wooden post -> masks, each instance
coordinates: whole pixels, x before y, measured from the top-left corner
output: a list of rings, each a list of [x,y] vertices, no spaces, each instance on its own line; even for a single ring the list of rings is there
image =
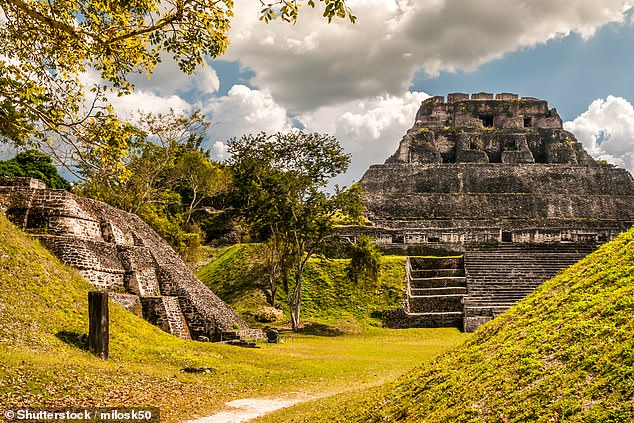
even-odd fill
[[[89,313],[89,334],[88,338],[89,350],[94,354],[104,359],[108,359],[109,347],[109,323],[108,300],[108,292],[92,291],[88,293]]]

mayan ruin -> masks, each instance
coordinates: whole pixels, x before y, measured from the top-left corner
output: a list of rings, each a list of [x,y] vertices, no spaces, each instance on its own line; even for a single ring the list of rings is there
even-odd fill
[[[98,289],[109,292],[111,300],[135,314],[144,318],[169,333],[183,339],[219,341],[222,333],[240,327],[247,336],[248,327],[235,311],[198,280],[173,249],[136,215],[119,210],[104,203],[75,195],[63,190],[51,190],[38,180],[27,178],[0,178],[0,208],[16,225],[35,237],[64,263],[74,268]]]
[[[371,166],[361,180],[372,228],[346,229],[342,235],[353,238],[360,233],[371,235],[384,252],[415,256],[433,255],[462,258],[412,259],[407,261],[407,289],[403,308],[389,316],[388,324],[397,327],[458,326],[469,332],[508,309],[546,280],[629,228],[634,224],[634,181],[628,171],[593,160],[570,132],[564,130],[556,110],[542,100],[505,93],[495,95],[487,93],[467,94],[456,93],[424,100],[418,111],[414,125],[404,136],[397,150],[384,164]]]

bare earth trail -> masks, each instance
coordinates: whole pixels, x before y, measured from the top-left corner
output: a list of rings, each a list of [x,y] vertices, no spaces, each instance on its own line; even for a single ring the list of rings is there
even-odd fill
[[[222,411],[210,416],[187,421],[186,423],[236,423],[245,422],[283,408],[289,407],[296,404],[317,398],[318,397],[303,394],[289,397],[269,398],[250,398],[235,400],[225,404],[231,408],[228,410]]]

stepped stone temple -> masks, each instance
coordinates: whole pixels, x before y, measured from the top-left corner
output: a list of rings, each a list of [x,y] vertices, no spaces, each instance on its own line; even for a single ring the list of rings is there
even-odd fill
[[[429,98],[422,103],[413,126],[404,136],[396,152],[384,164],[371,166],[361,180],[371,227],[342,230],[341,235],[352,239],[360,233],[370,234],[384,251],[414,256],[433,255],[455,258],[432,259],[412,258],[407,261],[407,289],[403,308],[390,314],[387,324],[394,326],[461,326],[468,332],[506,310],[546,280],[634,224],[634,180],[626,170],[595,162],[571,133],[563,129],[562,122],[555,109],[549,109],[546,101],[533,98],[519,98],[514,94],[457,94]]]
[[[243,333],[233,333],[234,336],[252,336],[236,312],[193,275],[174,250],[137,216],[112,207],[101,202],[80,197],[63,190],[48,190],[41,181],[28,178],[0,178],[0,208],[14,224],[36,237],[64,263],[77,269],[79,273],[99,289],[109,291],[110,298],[120,305],[174,335],[184,339],[209,340],[219,340],[224,332],[233,330],[236,324],[245,329]]]

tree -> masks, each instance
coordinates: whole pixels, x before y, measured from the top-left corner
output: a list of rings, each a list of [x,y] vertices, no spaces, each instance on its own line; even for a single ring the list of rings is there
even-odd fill
[[[279,276],[290,309],[293,330],[297,330],[300,324],[301,304],[304,268],[310,257],[317,252],[331,232],[334,222],[334,216],[339,213],[356,213],[359,209],[360,198],[357,191],[346,191],[336,188],[335,194],[328,194],[323,190],[331,178],[347,170],[349,159],[334,137],[315,133],[290,132],[286,134],[278,133],[271,136],[264,134],[244,136],[240,139],[232,139],[228,145],[231,154],[230,165],[233,172],[234,191],[252,236],[266,242],[269,250],[269,279],[273,293],[277,290],[275,282]]]
[[[371,241],[370,237],[361,234],[357,239],[351,248],[351,260],[349,265],[346,270],[349,278],[352,282],[377,282],[381,272],[381,253]]]
[[[229,188],[231,182],[230,175],[226,170],[210,160],[209,152],[201,150],[199,145],[196,149],[189,149],[181,154],[177,159],[174,166],[174,177],[177,182],[175,189],[181,196],[186,207],[186,211],[185,224],[189,224],[195,211],[199,210],[204,201]]]
[[[58,0],[52,1],[30,0],[0,0],[0,139],[20,145],[30,144],[49,149],[61,161],[85,161],[86,146],[91,153],[97,152],[104,161],[115,164],[124,160],[132,130],[118,119],[106,96],[108,92],[124,96],[135,88],[128,78],[131,73],[144,73],[149,77],[163,54],[171,55],[178,63],[182,71],[189,74],[202,64],[204,56],[217,57],[223,54],[229,42],[227,36],[233,11],[233,0],[142,0],[120,1],[98,0]],[[267,22],[279,16],[282,20],[295,22],[300,7],[297,1],[276,0],[262,4],[262,19]],[[354,17],[343,0],[319,0],[325,5],[324,16],[330,20],[334,17]],[[86,84],[86,72],[96,70],[102,82]],[[108,134],[105,140],[98,135]],[[312,0],[307,5],[314,7]]]
[[[141,114],[139,127],[128,144],[128,150],[122,167],[113,167],[102,162],[99,154],[90,154],[90,159],[78,169],[84,180],[77,188],[78,193],[93,198],[138,215],[149,224],[179,252],[186,258],[192,258],[201,242],[202,231],[192,219],[194,212],[209,198],[227,189],[230,182],[230,175],[222,166],[210,160],[210,153],[202,147],[208,125],[201,113],[196,111],[188,115],[178,114],[173,111],[166,114]]]
[[[60,176],[56,167],[54,166],[50,157],[36,150],[28,150],[17,154],[14,158],[4,161],[0,161],[0,176],[15,177],[30,177],[40,180],[45,183],[48,188],[70,190],[71,186],[67,180]]]

